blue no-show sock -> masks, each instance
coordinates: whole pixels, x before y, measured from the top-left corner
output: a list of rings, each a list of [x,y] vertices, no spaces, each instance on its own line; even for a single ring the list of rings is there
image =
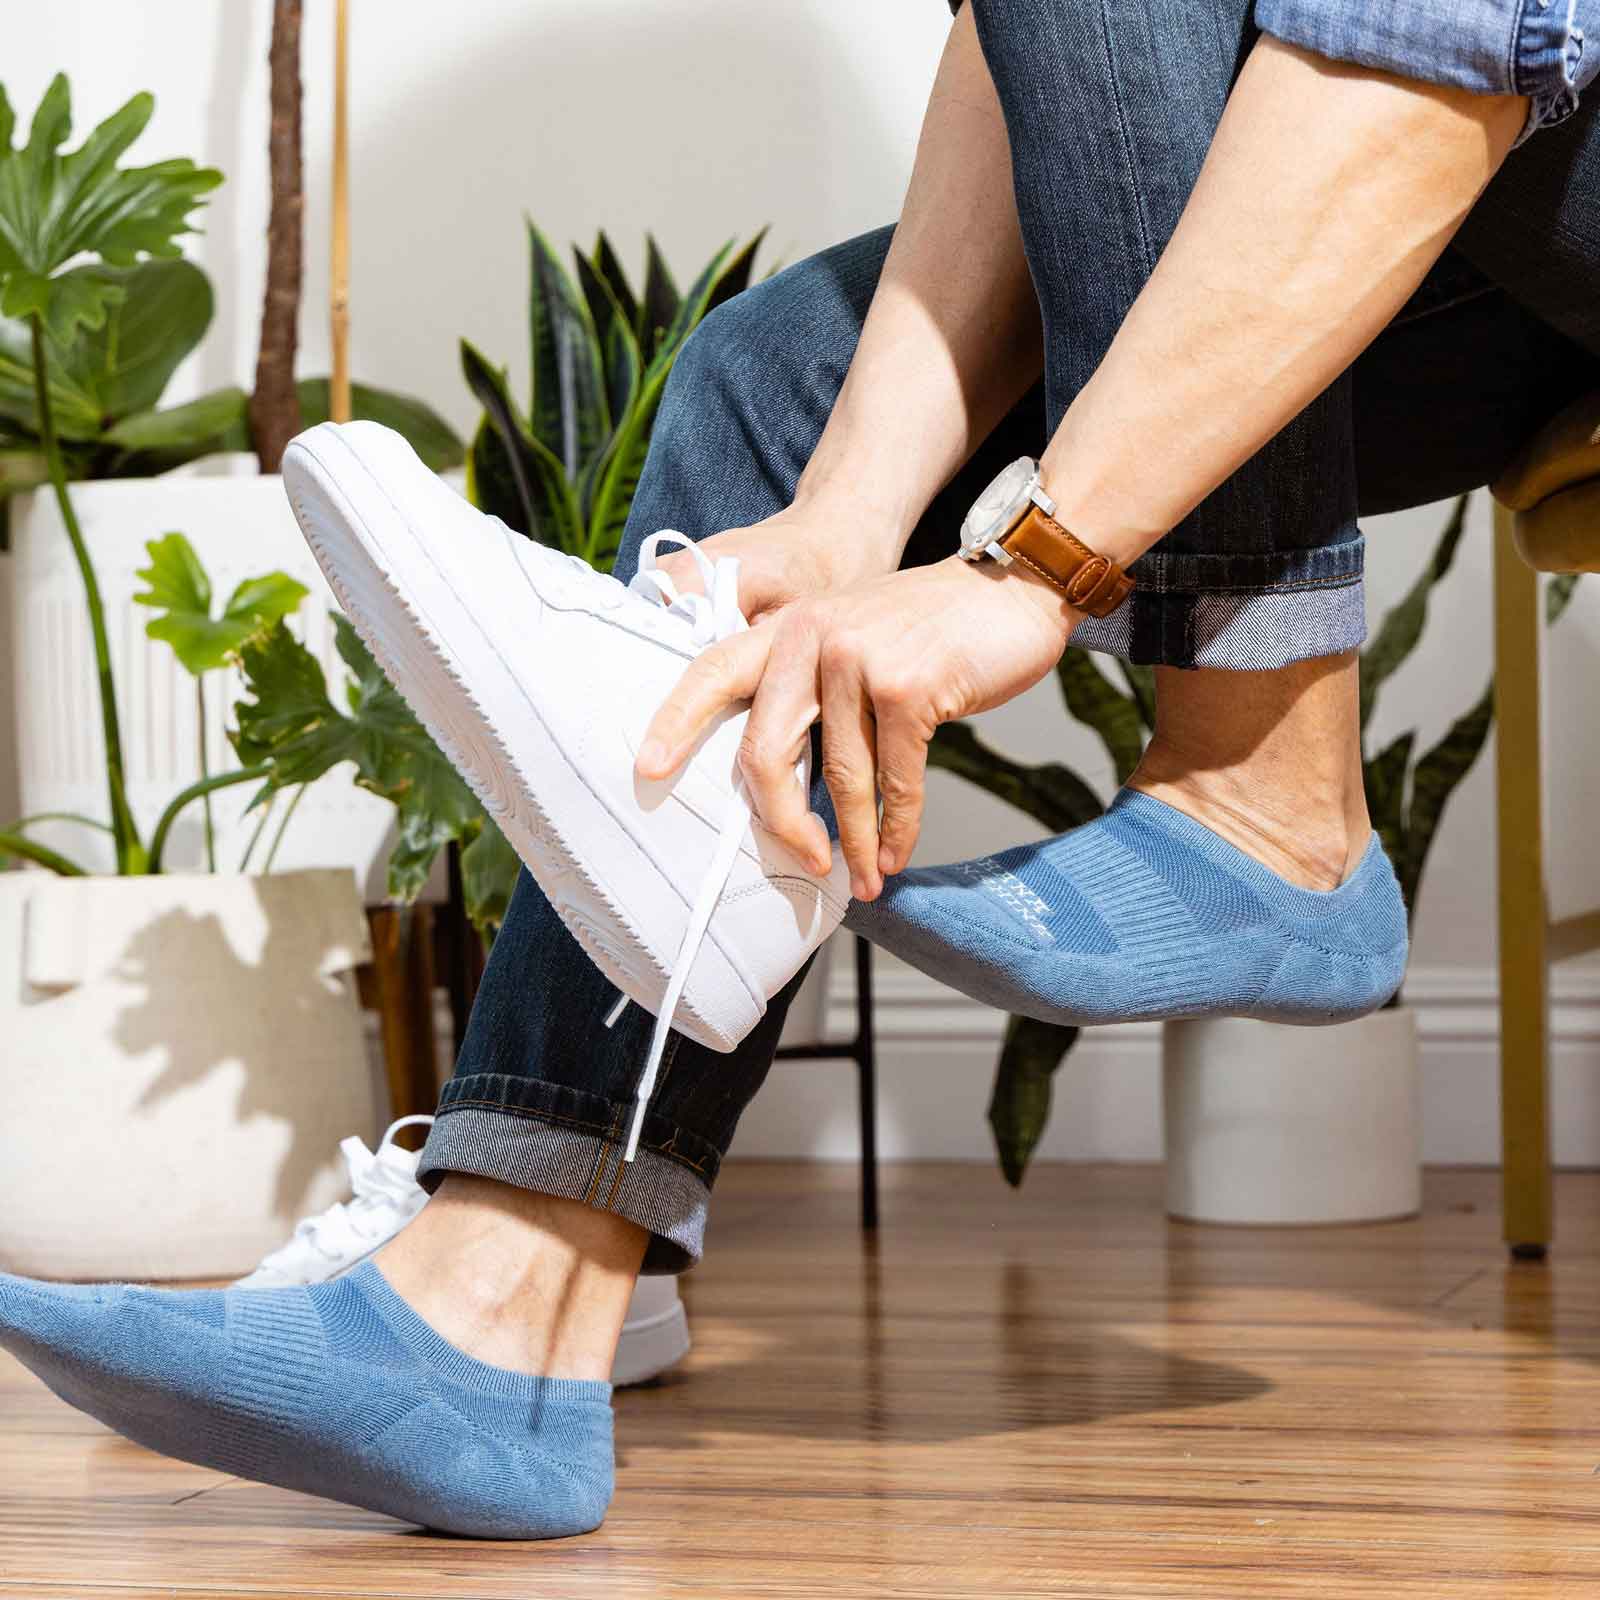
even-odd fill
[[[981,1001],[1041,1020],[1078,1025],[1205,1015],[1235,1015],[1306,1024],[1332,1024],[1384,1005],[1401,984],[1407,953],[1407,918],[1398,882],[1375,835],[1354,873],[1336,889],[1324,893],[1295,886],[1182,811],[1138,791],[1123,790],[1103,816],[1063,835],[971,861],[899,873],[876,902],[852,905],[848,924],[913,965]]]
[[[614,1477],[610,1384],[528,1376],[478,1362],[442,1338],[414,1312],[369,1260],[341,1278],[303,1289],[170,1291],[123,1285],[60,1285],[0,1274],[0,1342],[64,1399],[142,1446],[210,1468],[372,1509],[439,1530],[486,1538],[533,1539],[582,1533],[598,1526],[609,1502]]]

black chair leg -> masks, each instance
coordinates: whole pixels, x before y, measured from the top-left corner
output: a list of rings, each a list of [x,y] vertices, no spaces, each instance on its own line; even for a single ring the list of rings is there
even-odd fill
[[[872,947],[868,939],[855,935],[857,1005],[856,1061],[858,1070],[861,1152],[861,1212],[863,1230],[870,1232],[877,1228],[879,1212],[878,1201],[875,1032]]]

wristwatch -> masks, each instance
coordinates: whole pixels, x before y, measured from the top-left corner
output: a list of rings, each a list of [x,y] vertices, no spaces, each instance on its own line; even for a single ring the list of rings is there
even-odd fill
[[[1055,518],[1056,504],[1041,488],[1038,463],[1024,456],[1005,468],[978,497],[961,526],[960,556],[971,563],[991,558],[1004,567],[1018,561],[1059,590],[1074,607],[1096,617],[1106,617],[1123,603],[1134,588],[1133,580],[1113,561],[1092,551]]]

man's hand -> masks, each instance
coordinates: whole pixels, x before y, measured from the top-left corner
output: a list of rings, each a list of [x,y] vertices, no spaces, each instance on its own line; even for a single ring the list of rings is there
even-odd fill
[[[698,549],[711,559],[739,558],[739,602],[741,611],[753,624],[794,601],[842,590],[895,571],[904,542],[866,508],[840,502],[801,501],[759,523],[718,533],[698,542]],[[660,559],[660,566],[681,590],[697,592],[702,588],[698,567],[688,552],[681,549]]]
[[[793,775],[812,724],[822,717],[823,775],[834,803],[854,897],[871,901],[881,892],[883,878],[907,865],[921,825],[927,744],[939,724],[1005,703],[1040,679],[1057,662],[1080,615],[1046,582],[1020,571],[973,566],[954,557],[934,565],[898,572],[842,592],[789,604],[770,623],[717,644],[695,660],[653,720],[636,764],[641,778],[665,779],[686,760],[706,725],[727,707],[751,700],[740,763],[762,822],[820,873],[828,869],[832,844]]]

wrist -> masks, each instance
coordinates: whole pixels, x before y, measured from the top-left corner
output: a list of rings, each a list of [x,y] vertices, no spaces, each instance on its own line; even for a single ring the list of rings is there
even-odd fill
[[[971,562],[954,555],[945,562],[966,574],[972,582],[1005,585],[1001,592],[1055,637],[1062,650],[1086,614],[1073,605],[1053,583],[1018,562],[1004,568],[991,561]]]
[[[897,569],[922,511],[903,497],[872,483],[868,470],[850,474],[807,468],[796,487],[790,510],[826,528],[829,540],[848,546],[861,565],[887,572]]]

